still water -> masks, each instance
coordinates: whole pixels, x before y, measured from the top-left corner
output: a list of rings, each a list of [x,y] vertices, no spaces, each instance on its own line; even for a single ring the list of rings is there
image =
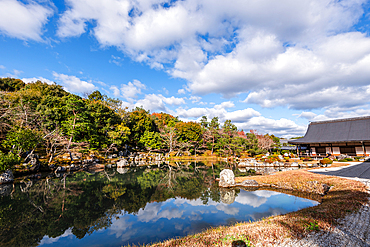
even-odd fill
[[[112,169],[99,172],[81,172],[56,176],[52,175],[36,180],[26,179],[14,185],[2,186],[0,201],[0,243],[5,246],[124,246],[130,244],[145,244],[199,232],[207,228],[232,224],[242,221],[253,221],[273,215],[283,214],[319,204],[318,202],[273,191],[262,190],[248,191],[241,189],[219,189],[215,178],[225,166],[221,164],[209,165],[189,163],[179,166],[164,164],[154,167],[126,168]]]

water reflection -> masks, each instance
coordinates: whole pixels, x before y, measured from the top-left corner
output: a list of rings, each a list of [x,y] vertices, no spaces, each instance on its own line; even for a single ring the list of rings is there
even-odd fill
[[[149,243],[159,241],[173,237],[195,233],[210,227],[229,224],[239,221],[257,220],[263,217],[289,212],[317,204],[317,202],[271,191],[246,191],[242,189],[219,189],[215,179],[223,167],[222,164],[207,165],[200,163],[189,163],[183,166],[163,164],[159,166],[112,169],[97,173],[82,172],[54,177],[49,176],[43,179],[35,180],[26,179],[14,186],[4,186],[0,204],[0,242],[6,246],[92,246],[120,246],[128,244]]]

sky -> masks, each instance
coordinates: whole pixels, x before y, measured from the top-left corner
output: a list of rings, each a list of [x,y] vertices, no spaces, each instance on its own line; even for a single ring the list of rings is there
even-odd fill
[[[14,77],[27,82],[40,81],[62,85],[67,91],[83,96],[96,90],[111,97],[122,100],[123,106],[132,109],[138,106],[154,112],[166,112],[186,121],[198,121],[203,116],[207,116],[209,120],[216,116],[223,122],[229,119],[241,130],[248,131],[252,129],[282,137],[304,136],[309,122],[370,115],[370,39],[369,35],[370,1],[360,0],[185,0],[68,0],[64,1],[34,0],[0,0],[0,77]]]

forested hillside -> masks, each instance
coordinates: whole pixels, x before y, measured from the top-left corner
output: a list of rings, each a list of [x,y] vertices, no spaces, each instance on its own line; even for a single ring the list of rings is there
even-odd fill
[[[146,109],[138,108],[129,111],[121,107],[121,100],[109,98],[97,91],[83,97],[67,92],[61,86],[56,84],[50,85],[39,81],[27,84],[18,79],[8,78],[0,78],[0,162],[1,170],[5,170],[20,162],[22,158],[37,150],[41,150],[50,162],[59,154],[69,152],[73,148],[78,147],[87,151],[95,150],[104,153],[117,152],[128,147],[132,150],[146,150],[177,154],[184,152],[213,155],[238,155],[243,152],[248,152],[253,155],[265,152],[279,142],[277,137],[258,134],[255,130],[248,133],[238,131],[236,127],[229,119],[222,126],[216,116],[209,121],[204,115],[200,122],[184,122],[166,113],[156,113],[150,114]]]

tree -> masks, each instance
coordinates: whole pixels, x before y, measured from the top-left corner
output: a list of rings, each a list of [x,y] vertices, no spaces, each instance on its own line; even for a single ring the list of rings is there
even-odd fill
[[[129,140],[130,144],[136,146],[136,145],[142,148],[143,148],[142,143],[140,143],[140,140],[146,131],[151,132],[157,132],[157,129],[154,121],[149,114],[149,111],[147,111],[142,108],[137,107],[137,108],[128,114],[128,121],[127,125],[130,129],[131,133],[130,132]]]
[[[255,135],[258,141],[258,147],[263,150],[268,151],[273,146],[274,142],[271,137],[267,134],[263,135],[258,133],[257,130],[251,130],[250,132]]]
[[[176,134],[180,143],[190,143],[194,145],[195,151],[199,143],[202,139],[202,129],[200,124],[195,122],[180,122],[176,124]]]
[[[42,137],[40,131],[32,129],[28,127],[20,126],[14,126],[11,131],[9,131],[4,141],[3,142],[3,146],[8,149],[15,153],[20,157],[23,152],[29,151],[33,150],[36,146],[42,139]]]
[[[160,149],[162,146],[162,139],[160,133],[156,132],[146,131],[141,137],[139,143],[142,146],[150,150],[155,149]]]

